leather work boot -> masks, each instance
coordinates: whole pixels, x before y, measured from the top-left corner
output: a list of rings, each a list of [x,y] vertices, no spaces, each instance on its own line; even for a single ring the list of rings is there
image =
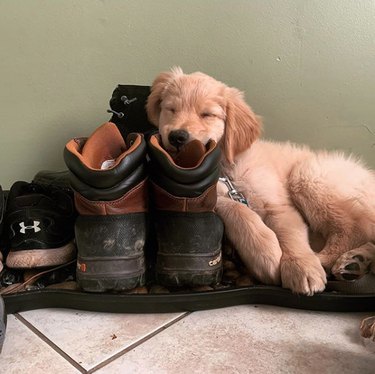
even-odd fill
[[[213,285],[221,281],[222,269],[221,246],[223,234],[223,224],[220,218],[214,212],[217,198],[216,191],[216,185],[219,175],[219,166],[220,152],[215,141],[210,141],[206,147],[200,141],[193,141],[182,147],[179,153],[173,159],[161,145],[160,135],[151,135],[149,142],[149,155],[151,160],[150,173],[153,203],[158,247],[156,266],[156,278],[159,283],[168,286],[186,286]]]
[[[142,135],[137,133],[129,134],[125,142],[115,124],[108,122],[100,126],[89,138],[75,138],[68,142],[64,150],[64,156],[65,162],[70,172],[70,180],[74,195],[75,204],[79,215],[75,225],[75,234],[78,253],[77,260],[77,282],[83,290],[93,292],[118,291],[130,289],[145,284],[145,267],[144,250],[147,233],[147,198],[146,143]]]

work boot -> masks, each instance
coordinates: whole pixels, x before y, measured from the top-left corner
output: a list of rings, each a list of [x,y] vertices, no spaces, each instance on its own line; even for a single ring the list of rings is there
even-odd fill
[[[162,146],[160,135],[151,135],[149,142],[149,155],[151,160],[150,171],[154,212],[158,247],[156,269],[156,278],[159,283],[168,286],[185,286],[214,285],[220,281],[222,273],[221,246],[223,233],[223,223],[214,211],[217,199],[216,190],[216,185],[219,175],[219,166],[220,152],[215,141],[210,141],[205,147],[200,141],[193,141],[182,147],[179,153],[173,158]]]
[[[79,215],[76,221],[75,230],[76,242],[78,251],[77,266],[77,282],[83,290],[94,292],[119,291],[130,289],[145,283],[145,269],[144,250],[147,233],[147,184],[146,161],[146,142],[141,134],[130,134],[124,139],[115,124],[108,122],[101,126],[88,138],[76,138],[68,142],[64,151],[65,162],[70,172],[70,179],[74,195],[75,205]]]

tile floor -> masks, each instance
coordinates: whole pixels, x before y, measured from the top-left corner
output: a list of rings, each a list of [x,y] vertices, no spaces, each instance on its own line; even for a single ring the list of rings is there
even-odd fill
[[[0,359],[0,373],[14,374],[63,373],[215,373],[281,373],[360,374],[375,373],[375,344],[361,338],[358,329],[360,319],[372,313],[331,313],[304,311],[285,308],[259,305],[248,305],[190,313],[162,314],[111,314],[62,309],[46,309],[30,311],[8,316],[6,339]]]

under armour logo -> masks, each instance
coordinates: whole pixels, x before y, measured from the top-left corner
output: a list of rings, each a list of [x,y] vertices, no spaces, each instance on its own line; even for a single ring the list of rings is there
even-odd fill
[[[25,234],[26,232],[26,230],[30,230],[33,229],[35,233],[41,231],[41,228],[39,228],[40,222],[38,221],[33,221],[33,225],[29,225],[27,227],[24,222],[19,223],[20,227],[21,227],[20,232],[20,233]]]

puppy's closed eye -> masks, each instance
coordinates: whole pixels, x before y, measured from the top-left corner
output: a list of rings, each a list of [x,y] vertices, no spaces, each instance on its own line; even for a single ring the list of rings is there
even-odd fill
[[[199,115],[203,118],[208,118],[210,117],[213,118],[217,116],[213,113],[209,112],[203,112]]]
[[[172,107],[166,107],[165,110],[172,114],[175,114],[176,113],[176,109]]]

